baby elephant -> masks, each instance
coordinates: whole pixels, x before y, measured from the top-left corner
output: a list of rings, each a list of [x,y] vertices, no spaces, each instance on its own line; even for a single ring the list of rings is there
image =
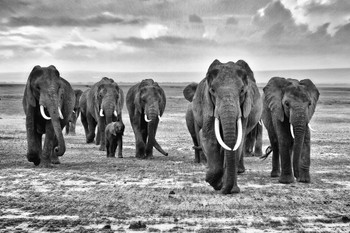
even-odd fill
[[[118,122],[113,122],[108,124],[105,129],[105,135],[106,145],[107,157],[115,157],[115,153],[118,146],[118,156],[119,158],[123,158],[122,151],[122,138],[124,131],[125,127],[122,121],[116,121]]]

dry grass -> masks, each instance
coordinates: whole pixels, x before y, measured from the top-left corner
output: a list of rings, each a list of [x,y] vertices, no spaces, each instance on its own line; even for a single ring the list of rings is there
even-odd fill
[[[126,127],[124,142],[124,159],[110,159],[94,145],[85,143],[82,126],[79,121],[77,128],[77,136],[66,136],[67,152],[61,159],[62,164],[50,169],[38,168],[25,160],[26,146],[24,116],[21,105],[23,86],[0,86],[0,94],[0,222],[0,232],[47,232],[51,231],[80,232],[97,232],[130,231],[129,226],[137,221],[147,224],[143,231],[154,232],[251,232],[277,232],[281,231],[304,232],[348,232],[350,228],[349,222],[350,204],[350,127],[350,89],[322,88],[320,101],[311,125],[318,131],[312,134],[312,164],[311,169],[312,183],[285,185],[279,184],[277,180],[269,177],[271,166],[270,158],[263,162],[253,156],[246,159],[247,172],[239,177],[240,194],[223,196],[204,182],[205,166],[193,163],[193,154],[190,136],[186,130],[184,117],[187,103],[182,97],[182,86],[165,87],[167,98],[167,108],[157,134],[158,141],[170,155],[165,157],[156,152],[154,160],[139,160],[134,158],[134,138],[125,107],[123,116]],[[268,145],[267,138],[264,134],[264,146]],[[129,87],[125,86],[125,93]]]

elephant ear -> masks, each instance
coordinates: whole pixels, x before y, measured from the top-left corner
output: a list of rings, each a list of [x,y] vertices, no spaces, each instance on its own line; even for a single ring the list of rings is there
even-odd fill
[[[209,67],[205,78],[206,79],[207,89],[206,87],[205,98],[208,100],[205,102],[209,103],[207,105],[208,110],[205,112],[208,112],[210,117],[214,116],[215,105],[214,100],[210,92],[211,85],[213,81],[217,76],[219,72],[222,65],[222,64],[219,60],[215,59]]]
[[[136,93],[134,98],[134,102],[135,110],[136,108],[138,112],[142,113],[141,102],[140,104],[141,98],[141,91],[140,84],[138,88],[137,87]]]
[[[161,98],[161,101],[159,106],[160,112],[160,116],[162,116],[165,109],[166,103],[166,96],[164,91],[159,85],[157,82],[154,82],[153,85],[155,87],[159,94]]]
[[[60,73],[59,72],[54,65],[51,65],[47,68],[49,68],[54,71],[54,72],[56,76],[56,77],[60,78]]]
[[[193,82],[193,83],[190,84],[185,87],[183,91],[183,94],[186,100],[188,100],[190,102],[194,101],[193,100],[194,95],[196,91],[198,84]]]
[[[248,117],[251,111],[253,103],[254,93],[253,87],[251,82],[253,81],[255,83],[254,75],[253,72],[247,63],[243,60],[240,60],[236,62],[236,65],[239,65],[241,68],[241,70],[237,70],[237,73],[239,77],[241,77],[245,87],[244,87],[246,91],[244,97],[244,101],[242,105],[243,118],[247,118]]]
[[[284,120],[284,112],[282,104],[282,98],[284,94],[284,90],[286,86],[287,86],[289,82],[284,78],[278,77],[274,77],[269,80],[269,81],[267,85],[263,88],[263,91],[265,96],[265,100],[274,117],[283,122]]]
[[[83,92],[81,91],[83,90],[77,89],[75,90],[74,91],[76,98],[76,99],[79,103],[79,100]]]
[[[40,76],[43,72],[42,67],[38,65],[34,67],[29,76],[26,85],[25,92],[26,100],[29,104],[30,105],[34,107],[36,106],[36,99],[33,93],[32,87],[31,83],[35,81],[33,80],[38,76]]]
[[[316,105],[318,101],[320,93],[319,92],[317,88],[314,84],[310,79],[305,79],[300,81],[300,85],[306,86],[305,87],[307,91],[308,91],[311,98],[311,104],[309,107],[309,119],[310,121],[315,111]]]

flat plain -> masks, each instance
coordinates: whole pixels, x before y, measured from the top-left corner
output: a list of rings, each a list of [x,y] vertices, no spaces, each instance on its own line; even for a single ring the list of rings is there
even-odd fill
[[[263,161],[255,157],[245,157],[247,171],[237,178],[242,193],[231,195],[223,195],[215,191],[204,181],[206,166],[202,164],[195,164],[191,139],[185,125],[185,113],[188,103],[182,96],[183,85],[163,85],[167,98],[167,106],[157,133],[157,140],[169,154],[168,158],[155,151],[153,160],[140,160],[135,158],[134,138],[125,105],[123,111],[123,120],[126,126],[124,140],[124,158],[109,158],[93,144],[86,144],[83,129],[79,118],[76,136],[65,136],[67,151],[60,159],[61,164],[49,169],[37,167],[26,160],[26,141],[25,118],[21,103],[23,95],[24,85],[13,85],[7,84],[0,87],[0,232],[130,232],[134,231],[159,232],[327,232],[350,232],[350,87],[335,87],[325,86],[319,87],[321,95],[311,124],[316,131],[312,132],[311,165],[311,184],[295,183],[289,185],[279,184],[277,178],[270,178],[271,164],[271,157]],[[269,145],[265,130],[262,143],[264,149]],[[73,86],[85,90],[87,85]],[[123,85],[125,94],[130,86]]]

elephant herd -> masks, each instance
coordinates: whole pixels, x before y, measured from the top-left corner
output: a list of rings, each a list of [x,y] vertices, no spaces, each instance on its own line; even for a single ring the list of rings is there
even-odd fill
[[[242,60],[225,63],[215,60],[209,67],[205,78],[199,83],[192,83],[186,86],[183,91],[184,96],[189,102],[186,114],[186,124],[192,138],[195,155],[195,162],[203,162],[207,164],[206,180],[215,190],[219,190],[224,194],[241,192],[237,182],[237,174],[245,171],[244,154],[251,151],[255,144],[255,155],[266,158],[268,154],[262,156],[262,133],[263,123],[267,130],[272,154],[272,166],[271,177],[278,177],[281,183],[292,183],[296,179],[300,182],[310,182],[310,130],[309,123],[314,113],[319,96],[319,91],[310,79],[299,80],[276,77],[271,78],[260,95],[254,75],[248,64]],[[96,142],[100,150],[106,150],[107,157],[114,157],[118,147],[118,157],[122,157],[124,127],[122,116],[124,101],[124,92],[114,80],[105,77],[85,91],[73,90],[70,84],[61,77],[57,69],[52,65],[48,67],[35,66],[30,74],[24,91],[23,106],[26,115],[27,149],[27,160],[36,164],[45,167],[60,163],[58,157],[63,155],[66,149],[62,129],[66,126],[66,133],[75,134],[75,123],[80,113],[86,137],[86,143]],[[153,158],[153,147],[164,155],[168,155],[156,141],[156,130],[166,107],[166,97],[163,89],[151,79],[145,79],[131,87],[126,94],[126,103],[131,125],[135,136],[135,157],[142,159]],[[42,134],[46,134],[43,146],[42,144]]]

